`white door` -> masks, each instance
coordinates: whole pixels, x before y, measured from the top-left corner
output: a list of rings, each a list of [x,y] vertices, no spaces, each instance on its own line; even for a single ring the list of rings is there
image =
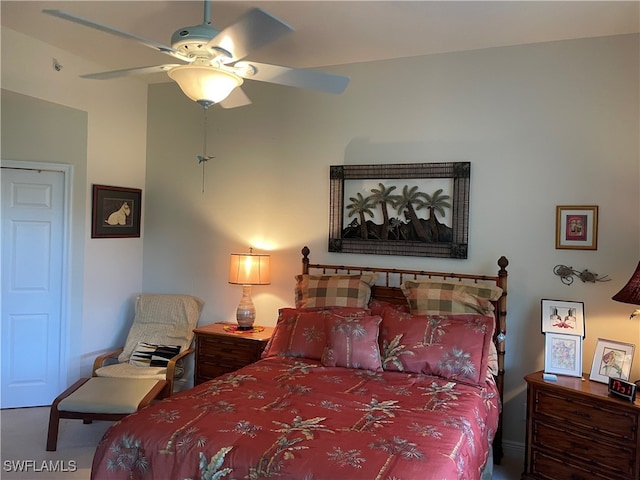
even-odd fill
[[[65,174],[58,171],[25,170],[2,167],[1,176],[2,249],[1,286],[2,296],[1,319],[1,390],[0,402],[2,408],[47,405],[61,392],[62,323],[64,208],[65,194],[64,190]]]

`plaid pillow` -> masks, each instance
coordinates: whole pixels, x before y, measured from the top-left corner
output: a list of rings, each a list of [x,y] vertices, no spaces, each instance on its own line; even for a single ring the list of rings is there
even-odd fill
[[[494,308],[491,302],[499,299],[502,294],[502,289],[494,285],[469,284],[460,282],[434,281],[405,281],[401,288],[407,300],[412,314],[416,315],[439,314],[471,313],[492,314]]]
[[[371,296],[371,287],[375,282],[376,274],[366,272],[360,275],[296,275],[295,304],[297,308],[334,306],[366,308]]]

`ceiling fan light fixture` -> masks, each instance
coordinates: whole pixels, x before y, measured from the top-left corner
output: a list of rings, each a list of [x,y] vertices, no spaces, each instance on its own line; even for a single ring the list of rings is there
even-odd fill
[[[233,73],[211,66],[190,64],[173,68],[168,72],[168,76],[177,83],[188,98],[203,105],[208,105],[221,102],[237,87],[243,83],[243,79],[239,76]]]

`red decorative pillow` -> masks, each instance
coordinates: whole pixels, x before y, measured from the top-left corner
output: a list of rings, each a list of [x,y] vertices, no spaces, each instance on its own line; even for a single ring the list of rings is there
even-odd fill
[[[326,366],[334,366],[378,371],[382,370],[381,358],[378,344],[379,326],[382,320],[380,316],[354,317],[347,317],[331,314],[327,319],[327,346],[322,357],[322,363]]]
[[[438,376],[446,379],[476,384],[483,384],[486,378],[493,325],[493,318],[482,315],[436,315],[418,316],[387,309],[383,313],[383,319],[380,336],[380,343],[383,366],[385,370],[419,373]]]
[[[304,309],[284,308],[280,309],[277,323],[272,336],[262,355],[263,359],[270,356],[302,357],[311,359],[320,360],[326,345],[326,335],[325,328],[327,316],[332,312],[345,317],[352,317],[365,316],[369,314],[369,310],[349,307],[324,307]]]
[[[405,312],[409,312],[409,307],[407,303],[401,304],[396,304],[372,298],[369,303],[368,307],[372,315],[379,315],[381,316],[384,309],[389,308],[396,310]]]
[[[320,360],[326,344],[325,327],[325,311],[305,312],[288,308],[279,310],[279,318],[270,342],[262,357],[273,356],[302,357]]]

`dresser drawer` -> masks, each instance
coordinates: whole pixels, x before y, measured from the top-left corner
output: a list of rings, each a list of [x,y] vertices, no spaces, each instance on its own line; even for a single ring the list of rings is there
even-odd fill
[[[243,341],[221,336],[211,336],[198,338],[198,348],[201,353],[201,357],[209,357],[219,359],[234,359],[245,364],[249,361],[253,361],[258,360],[264,346],[263,342],[251,341]]]
[[[196,383],[200,383],[207,380],[212,379],[227,373],[237,370],[243,366],[231,365],[212,364],[203,362],[199,364],[197,374],[198,378],[196,379]]]
[[[620,475],[624,478],[632,478],[634,471],[635,451],[632,446],[628,446],[624,443],[615,444],[603,442],[601,438],[595,438],[573,429],[567,429],[560,425],[551,424],[534,421],[533,444],[542,450],[552,449],[557,452],[560,457],[574,457],[574,461]]]
[[[210,352],[209,354],[201,356],[198,360],[199,364],[202,368],[207,368],[208,365],[213,365],[218,366],[226,370],[236,370],[245,366],[258,360],[258,359],[251,356],[243,356],[227,355],[223,353],[215,352]]]
[[[598,432],[599,436],[603,434],[622,440],[636,442],[638,427],[638,416],[629,413],[603,403],[591,400],[583,400],[578,396],[565,395],[561,392],[536,389],[534,413],[557,419],[561,423],[569,423],[589,431]]]
[[[536,479],[553,480],[629,480],[627,476],[608,473],[596,470],[578,462],[574,462],[561,455],[559,456],[550,455],[534,448],[532,452],[533,462],[533,469],[529,473],[534,475]]]

